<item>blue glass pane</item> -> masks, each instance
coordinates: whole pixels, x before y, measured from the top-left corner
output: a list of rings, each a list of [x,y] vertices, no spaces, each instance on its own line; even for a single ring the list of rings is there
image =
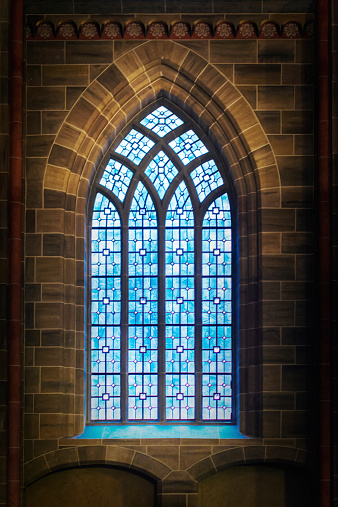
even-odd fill
[[[91,400],[91,420],[111,420],[116,421],[120,420],[121,416],[120,396],[121,392],[120,379],[120,375],[91,375],[91,391],[92,395]]]
[[[213,201],[206,213],[203,221],[202,236],[202,374],[202,420],[231,420],[231,393],[232,363],[231,340],[232,307],[231,228],[230,206],[227,193]]]
[[[215,201],[209,208],[204,217],[203,223],[203,227],[213,227],[213,228],[217,226],[222,227],[229,229],[231,228],[231,222],[230,205],[228,196],[229,195],[225,194],[215,200]]]
[[[158,380],[157,375],[145,374],[130,374],[128,377],[128,390],[129,394],[128,401],[128,416],[129,420],[156,420],[158,417]]]
[[[158,313],[158,257],[157,224],[156,214],[153,202],[147,190],[140,181],[135,192],[130,211],[129,220],[128,253],[128,301],[128,321],[129,325],[128,336],[128,416],[129,420],[148,419],[153,420],[158,418],[158,389],[157,385],[158,363],[158,337],[157,333]]]
[[[158,380],[157,376],[158,368],[158,351],[157,326],[129,326],[128,379],[128,391],[129,395],[128,408],[128,415],[129,419],[151,419],[153,420],[158,418],[158,388],[157,384]]]
[[[134,129],[132,129],[115,150],[118,153],[126,157],[135,164],[138,166],[144,157],[154,145],[155,143],[151,140],[139,132]]]
[[[195,335],[194,331],[195,315],[194,302],[195,298],[194,279],[194,219],[191,201],[185,183],[182,182],[171,199],[166,216],[165,245],[165,260],[166,272],[165,295],[166,341],[165,361],[166,365],[166,409],[167,419],[178,420],[193,419],[195,415],[195,404],[194,400],[195,386],[194,382],[195,362]]]
[[[208,150],[193,130],[189,130],[169,143],[169,145],[179,157],[184,165],[186,165],[193,160],[198,157],[208,152]]]
[[[231,420],[232,414],[231,382],[231,375],[215,374],[210,375],[206,374],[202,376],[202,420]]]
[[[110,190],[123,202],[129,186],[133,173],[126,167],[120,163],[112,159],[108,163],[101,179],[100,184]]]
[[[179,374],[168,374],[166,377],[166,420],[189,420],[194,419],[195,415],[195,375]]]
[[[151,198],[148,192],[144,186],[141,182],[139,182],[136,189],[132,203],[129,218],[129,226],[139,228],[148,227],[152,228],[157,226],[157,220],[155,208]]]
[[[121,235],[120,218],[113,204],[101,194],[97,194],[94,205],[92,220],[91,255],[91,407],[91,420],[117,420],[121,419],[120,400],[120,385],[121,361],[120,352],[121,346],[120,337],[121,303]]]
[[[114,206],[107,198],[102,195],[103,194],[98,193],[95,200],[93,209],[92,222],[92,227],[105,229],[106,228],[118,228],[120,225],[120,220],[119,215]]]
[[[194,221],[193,210],[191,202],[187,188],[183,181],[178,187],[174,195],[171,200],[169,205],[168,210],[166,217],[166,227],[175,228],[188,228],[189,231],[194,225]]]
[[[169,187],[171,182],[178,173],[177,169],[171,161],[165,154],[163,151],[160,151],[149,164],[145,171],[145,173],[150,179],[154,185],[159,195],[160,199],[163,199],[165,193]]]
[[[201,202],[214,190],[223,184],[223,181],[221,176],[213,159],[206,162],[199,166],[191,172],[191,176],[195,185],[196,189],[200,202]]]
[[[206,373],[231,373],[232,366],[231,345],[231,326],[220,326],[212,325],[210,326],[203,326],[202,333],[202,370]]]
[[[156,133],[161,138],[165,136],[169,132],[175,129],[179,126],[183,124],[183,121],[165,107],[161,106],[158,108],[143,119],[140,123],[144,126]]]

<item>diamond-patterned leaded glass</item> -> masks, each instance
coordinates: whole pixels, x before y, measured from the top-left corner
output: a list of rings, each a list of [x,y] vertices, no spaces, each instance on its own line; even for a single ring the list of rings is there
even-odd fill
[[[126,157],[135,164],[138,166],[144,157],[154,145],[155,143],[151,140],[139,132],[134,129],[132,129],[129,133],[121,142],[115,150],[115,152],[120,154]]]
[[[91,347],[90,364],[91,387],[90,420],[120,423],[183,423],[234,422],[232,383],[233,377],[232,354],[233,333],[232,300],[232,227],[228,194],[219,195],[226,181],[216,162],[216,156],[198,136],[198,127],[191,128],[191,120],[183,121],[184,114],[175,115],[168,107],[160,105],[140,120],[134,119],[133,126],[110,157],[97,185],[92,214],[90,268],[91,283],[89,312],[91,321],[90,332]],[[208,196],[213,203],[208,207],[204,202]],[[147,127],[151,140],[143,133]]]
[[[128,358],[128,416],[130,420],[152,420],[158,418],[158,279],[158,257],[157,224],[156,214],[153,202],[147,190],[140,181],[135,192],[130,211],[129,220],[129,270],[129,305],[128,312],[129,316],[128,341],[129,345]]]
[[[232,412],[231,385],[232,363],[231,340],[232,306],[231,265],[232,261],[231,256],[232,249],[230,208],[228,195],[224,194],[211,204],[203,220],[202,239],[202,420],[231,420]]]
[[[98,193],[95,200],[92,221],[91,260],[91,386],[91,420],[119,420],[121,416],[120,402],[121,390],[120,324],[121,310],[121,227],[119,215],[113,204],[106,197]]]
[[[168,133],[175,129],[179,126],[183,124],[183,121],[165,107],[161,106],[145,117],[140,123],[157,134],[160,138],[164,137]]]
[[[203,143],[195,133],[193,130],[189,130],[178,137],[168,144],[179,157],[184,165],[188,164],[197,157],[209,152]]]
[[[201,202],[214,190],[223,184],[222,178],[214,161],[215,160],[210,160],[195,168],[191,173],[191,178],[193,179],[200,202]]]
[[[186,185],[183,181],[177,189],[170,202],[166,217],[165,246],[166,286],[165,284],[166,302],[165,309],[166,315],[166,419],[171,420],[189,420],[195,418],[195,381],[194,377],[195,367],[195,351],[194,329],[195,317],[194,302],[195,298],[194,281],[194,221],[192,205]]]
[[[159,195],[160,199],[163,199],[164,196],[174,178],[178,173],[177,169],[171,161],[163,151],[160,151],[149,164],[145,171],[145,173],[153,183]]]
[[[132,171],[117,161],[110,159],[107,165],[100,181],[100,184],[110,190],[123,202],[129,186],[131,179],[133,175]]]

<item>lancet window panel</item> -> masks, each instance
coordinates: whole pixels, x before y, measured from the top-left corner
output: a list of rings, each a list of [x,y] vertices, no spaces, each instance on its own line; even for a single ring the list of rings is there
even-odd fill
[[[233,241],[234,231],[227,174],[210,141],[200,129],[176,107],[164,100],[149,107],[133,121],[113,144],[99,170],[92,190],[89,232],[88,273],[88,400],[88,423],[135,424],[209,424],[235,423],[234,388],[234,354],[236,311],[234,292],[235,270]]]

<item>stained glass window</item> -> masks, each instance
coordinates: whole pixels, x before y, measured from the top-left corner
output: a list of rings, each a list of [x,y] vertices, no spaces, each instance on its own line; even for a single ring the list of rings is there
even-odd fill
[[[90,303],[88,329],[90,348],[90,395],[89,418],[91,422],[172,424],[181,423],[198,424],[234,422],[233,371],[234,315],[233,300],[233,230],[226,172],[221,166],[209,141],[201,136],[199,129],[177,109],[164,101],[161,105],[147,108],[126,131],[124,137],[114,144],[103,164],[94,187],[90,236]]]

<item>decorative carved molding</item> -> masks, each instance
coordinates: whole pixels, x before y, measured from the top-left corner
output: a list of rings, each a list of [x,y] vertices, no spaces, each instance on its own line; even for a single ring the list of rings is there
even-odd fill
[[[191,27],[186,21],[182,20],[173,21],[170,27],[164,22],[160,20],[151,20],[145,28],[142,21],[131,19],[122,26],[119,21],[107,20],[100,26],[98,22],[90,20],[85,20],[78,26],[71,20],[61,22],[55,27],[53,23],[47,20],[40,20],[34,26],[26,24],[26,40],[44,41],[51,40],[110,40],[123,39],[127,40],[162,39],[197,39],[201,40],[214,39],[275,39],[289,39],[312,38],[314,33],[314,26],[313,21],[308,21],[303,26],[297,21],[287,21],[281,25],[271,20],[266,20],[261,23],[259,29],[255,23],[249,20],[242,20],[236,28],[230,21],[219,20],[214,27],[208,22],[201,20],[196,20]]]

